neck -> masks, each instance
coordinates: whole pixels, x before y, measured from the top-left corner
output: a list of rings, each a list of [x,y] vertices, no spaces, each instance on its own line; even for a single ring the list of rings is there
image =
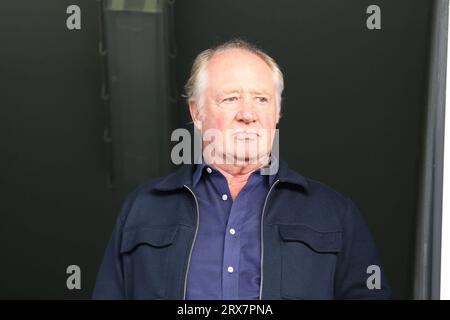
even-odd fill
[[[251,173],[264,165],[264,163],[260,161],[256,163],[245,163],[241,165],[217,163],[213,161],[208,164],[215,168],[224,175],[227,181],[231,196],[233,200],[237,197],[238,193],[240,192],[247,182]]]

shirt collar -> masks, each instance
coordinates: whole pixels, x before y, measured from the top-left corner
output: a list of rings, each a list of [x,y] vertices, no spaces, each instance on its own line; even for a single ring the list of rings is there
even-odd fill
[[[208,165],[202,161],[201,163],[197,164],[192,176],[192,186],[195,187],[198,183],[202,177],[205,171],[210,170],[212,171],[207,173],[210,174],[214,172],[215,172],[219,171],[213,167]],[[270,187],[275,180],[275,175],[270,175],[269,178],[269,185]],[[261,174],[262,168],[258,168],[253,172],[251,173],[254,174]]]
[[[155,189],[162,191],[170,191],[183,188],[185,185],[193,187],[200,179],[203,171],[207,165],[203,163],[196,165],[184,164],[179,169],[165,177],[155,184]],[[275,174],[269,175],[269,182],[271,187],[275,181],[297,185],[301,187],[306,191],[308,191],[309,185],[306,178],[299,174],[289,169],[285,161],[275,159],[278,161],[273,161],[270,166],[274,173]]]

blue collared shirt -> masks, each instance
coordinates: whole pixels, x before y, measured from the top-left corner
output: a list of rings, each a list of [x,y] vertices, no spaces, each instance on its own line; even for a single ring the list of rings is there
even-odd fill
[[[228,300],[237,299],[258,299],[260,286],[260,225],[262,212],[264,204],[272,179],[265,175],[261,175],[259,170],[253,171],[248,180],[233,202],[225,177],[217,170],[204,164],[199,164],[193,174],[193,185],[199,207],[199,227],[189,267],[186,299],[224,299]]]

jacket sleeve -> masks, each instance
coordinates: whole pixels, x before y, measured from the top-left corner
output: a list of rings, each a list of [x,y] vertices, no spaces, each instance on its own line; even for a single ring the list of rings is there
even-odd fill
[[[357,208],[351,200],[347,198],[347,210],[343,217],[343,222],[342,249],[338,256],[335,277],[335,299],[391,299],[391,290],[383,269],[380,263],[375,245],[371,235]]]
[[[126,199],[122,207],[114,229],[107,246],[97,277],[92,297],[92,299],[111,299],[109,300],[118,299],[126,299],[123,271],[122,258],[120,252],[120,250],[123,226],[134,199],[134,195],[130,194]]]

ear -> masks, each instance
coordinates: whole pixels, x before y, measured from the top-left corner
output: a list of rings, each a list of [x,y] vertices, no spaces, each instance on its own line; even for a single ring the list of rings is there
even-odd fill
[[[201,132],[202,124],[199,112],[198,113],[197,102],[194,100],[189,100],[189,108],[192,121],[197,129]]]

